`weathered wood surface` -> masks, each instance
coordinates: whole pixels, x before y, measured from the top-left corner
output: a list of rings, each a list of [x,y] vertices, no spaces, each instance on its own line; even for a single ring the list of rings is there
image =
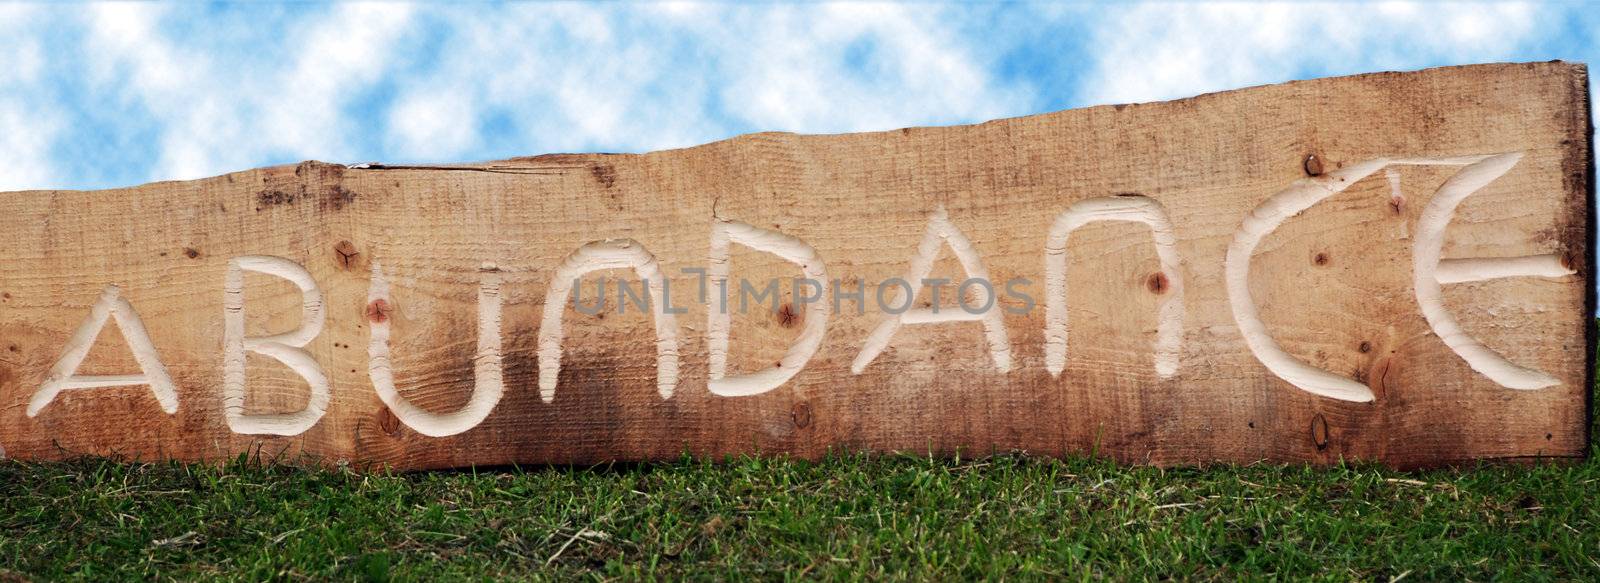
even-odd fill
[[[416,467],[651,459],[749,452],[819,456],[830,448],[981,453],[1018,450],[1050,455],[1094,451],[1137,463],[1376,460],[1399,467],[1431,466],[1471,459],[1584,455],[1592,274],[1590,110],[1582,65],[1540,63],[1471,66],[1298,82],[1152,104],[1096,107],[965,126],[831,136],[755,134],[697,147],[642,155],[553,155],[453,167],[347,167],[313,162],[111,191],[6,193],[0,200],[0,440],[8,456],[33,459],[112,453],[148,458],[213,459],[252,450]],[[993,319],[885,327],[873,285],[909,274],[931,224],[938,255],[928,277],[965,278],[958,247],[997,284],[1020,277],[1034,307],[1003,293]],[[864,315],[851,302],[816,313],[786,290],[778,314],[762,308],[730,315],[724,379],[711,383],[715,323],[693,292],[712,252],[726,253],[728,274],[754,283],[802,276],[802,266],[753,247],[765,235],[767,250],[790,251],[817,276],[868,285]],[[668,326],[635,309],[592,315],[567,307],[546,312],[547,293],[587,257],[621,267],[583,276],[584,303],[598,278],[636,279],[629,260],[670,279],[679,313]],[[302,328],[302,291],[286,278],[303,266],[325,323],[267,347],[254,338]],[[658,365],[658,331],[676,335],[677,368]],[[1047,290],[1064,288],[1064,312],[1048,313]],[[763,389],[758,372],[780,376],[799,371],[772,391]],[[325,377],[326,397],[310,397],[315,370]],[[223,404],[228,393],[243,403],[230,419]],[[110,321],[91,343],[92,325],[96,313]],[[1530,256],[1518,263],[1462,259]],[[375,385],[395,386],[388,407]],[[954,311],[954,284],[940,302]]]

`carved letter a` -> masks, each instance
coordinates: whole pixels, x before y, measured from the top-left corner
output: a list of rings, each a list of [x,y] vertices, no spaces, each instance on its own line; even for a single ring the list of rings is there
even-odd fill
[[[107,287],[91,310],[90,314],[69,339],[61,356],[53,366],[41,388],[31,398],[25,414],[33,418],[62,391],[70,389],[83,389],[148,384],[165,413],[172,414],[176,412],[178,403],[175,385],[160,360],[141,320],[129,302],[120,296],[119,288],[113,285]],[[141,375],[76,375],[76,371],[88,354],[109,317],[114,317],[124,339],[141,369]]]

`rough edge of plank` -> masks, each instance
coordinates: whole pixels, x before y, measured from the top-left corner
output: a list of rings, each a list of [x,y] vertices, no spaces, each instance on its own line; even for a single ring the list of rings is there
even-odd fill
[[[1595,318],[1600,315],[1600,289],[1596,289],[1600,281],[1596,274],[1596,262],[1600,255],[1596,246],[1600,240],[1595,231],[1600,221],[1600,201],[1597,197],[1596,178],[1595,126],[1593,97],[1589,89],[1590,84],[1587,64],[1580,62],[1566,62],[1573,70],[1574,98],[1580,105],[1580,113],[1586,120],[1585,138],[1587,154],[1586,169],[1581,176],[1587,204],[1585,211],[1587,256],[1585,313],[1585,337],[1586,347],[1585,378],[1583,430],[1583,448],[1577,459],[1589,459],[1594,449],[1595,398],[1597,375],[1597,368],[1600,364],[1600,323]]]
[[[860,132],[824,133],[815,134],[784,131],[761,131],[739,134],[718,140],[674,148],[627,153],[609,152],[556,152],[483,161],[454,163],[338,163],[309,159],[294,163],[277,164],[184,179],[166,179],[109,188],[66,189],[38,189],[4,192],[10,194],[62,192],[88,192],[142,188],[170,184],[210,180],[260,170],[322,164],[360,170],[458,171],[525,174],[567,168],[569,162],[591,160],[597,157],[634,158],[656,153],[685,150],[773,135],[809,138],[824,138],[833,136],[886,134],[908,130],[943,130],[976,127],[1005,122],[1054,115],[1070,111],[1085,111],[1186,103],[1215,98],[1266,87],[1289,87],[1311,83],[1372,79],[1390,76],[1484,67],[1546,64],[1565,65],[1574,72],[1576,99],[1584,104],[1584,115],[1590,118],[1588,125],[1589,141],[1593,143],[1594,127],[1589,100],[1587,63],[1556,59],[1545,61],[1513,61],[1460,64],[1405,70],[1391,70],[1259,84],[1202,93],[1186,97],[1158,101],[1090,105],[960,124],[919,126]],[[1586,184],[1591,202],[1595,194],[1595,155],[1590,147]],[[1590,217],[1591,243],[1596,241],[1592,234],[1594,214],[1592,204]]]

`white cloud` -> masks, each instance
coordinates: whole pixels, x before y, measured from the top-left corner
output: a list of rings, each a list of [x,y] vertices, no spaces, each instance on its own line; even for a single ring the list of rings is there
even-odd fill
[[[38,188],[59,183],[56,167],[51,159],[51,152],[63,129],[61,117],[48,101],[37,96],[45,80],[44,52],[39,39],[28,32],[40,26],[41,11],[35,7],[24,5],[0,5],[0,36],[9,40],[0,46],[0,88],[7,88],[0,92],[0,191]]]
[[[463,89],[439,88],[433,91],[415,91],[404,96],[390,111],[388,118],[388,131],[392,149],[402,156],[413,158],[448,158],[456,155],[476,144],[479,138],[476,129],[478,111],[475,104],[476,98]]]
[[[16,39],[0,46],[0,63],[7,64],[0,72],[0,83],[10,86],[17,84],[30,84],[39,80],[44,67],[43,50],[40,45],[39,39],[21,35],[11,36],[11,31],[7,31],[8,38]],[[0,14],[0,18],[6,18],[6,15]]]
[[[401,82],[386,141],[401,156],[441,161],[483,139],[460,133],[491,112],[507,113],[524,135],[524,153],[602,149],[639,151],[687,146],[747,131],[780,130],[819,133],[897,128],[907,125],[979,121],[1024,108],[1028,92],[998,86],[967,42],[941,18],[942,8],[898,5],[756,6],[678,4],[631,7],[533,4],[506,6],[492,15],[432,9],[423,17],[446,31],[438,64]],[[450,107],[440,99],[441,88],[449,88]]]
[[[174,12],[161,4],[97,4],[88,8],[86,50],[95,59],[88,64],[101,92],[137,104],[160,125],[159,160],[151,171],[151,179],[191,179],[259,165],[275,151],[299,157],[336,158],[353,154],[340,109],[353,95],[383,76],[385,58],[408,19],[408,6],[341,5],[328,14],[319,14],[303,33],[291,36],[280,51],[290,56],[285,63],[237,62],[212,58],[210,47],[186,43],[162,27]]]
[[[1365,5],[1309,3],[1284,4],[1234,3],[1226,4],[1155,4],[1110,11],[1110,15],[1095,24],[1096,36],[1089,44],[1093,65],[1084,79],[1080,100],[1087,103],[1136,102],[1175,98],[1211,91],[1303,78],[1305,71],[1347,73],[1376,69],[1415,68],[1442,61],[1463,63],[1506,58],[1509,53],[1537,37],[1534,7],[1524,4],[1428,4],[1386,3],[1371,10]]]
[[[787,7],[754,13],[738,21],[717,20],[721,57],[731,73],[721,94],[729,112],[758,127],[808,132],[882,130],[917,124],[979,121],[1015,110],[1030,97],[1024,89],[1000,87],[987,74],[986,64],[976,61],[970,39],[959,36],[950,25],[959,14],[944,7],[921,5],[856,4],[827,6],[817,10]]]
[[[185,50],[160,33],[159,24],[170,10],[157,4],[97,4],[88,7],[86,52],[94,59],[88,64],[97,84],[96,90],[147,111],[161,125],[160,156],[152,177],[179,179],[201,177],[217,169],[226,148],[244,145],[238,126],[243,123],[239,100],[221,97],[221,93],[235,91],[238,87],[218,78],[213,65],[200,50]]]
[[[58,116],[23,105],[14,99],[0,98],[0,192],[15,190],[34,189],[60,183],[50,156],[52,147],[61,132],[62,126]]]
[[[94,90],[83,99],[129,112],[127,121],[155,129],[151,180],[196,178],[295,157],[355,162],[394,156],[417,161],[451,161],[483,152],[489,120],[503,155],[585,150],[640,151],[693,145],[748,131],[775,130],[824,133],[978,121],[1025,109],[1030,96],[1025,89],[1003,87],[988,75],[989,64],[952,25],[962,9],[888,4],[792,6],[674,4],[632,7],[555,4],[510,5],[461,10],[452,7],[355,4],[292,10],[258,51],[214,44],[236,38],[262,39],[249,21],[194,22],[186,11],[150,4],[107,4],[68,12],[83,27],[83,62],[70,63]],[[102,125],[73,131],[123,135],[127,128]],[[14,64],[34,63],[18,47],[2,57]],[[405,59],[413,45],[432,41],[418,60]],[[368,93],[381,83],[394,93],[374,99]],[[209,26],[204,35],[184,35],[185,26]]]
[[[1064,105],[1153,100],[1312,76],[1546,55],[1573,45],[1592,56],[1600,24],[1584,7],[1534,4],[1222,4],[1102,5],[1092,8],[1033,5],[856,4],[748,5],[677,2],[641,5],[540,3],[479,6],[361,4],[230,7],[220,18],[154,4],[46,6],[0,4],[0,158],[0,186],[75,185],[107,177],[71,177],[73,157],[130,144],[124,163],[149,166],[115,172],[115,178],[182,179],[307,158],[335,161],[443,162],[559,151],[641,151],[688,146],[755,130],[826,133],[974,122]],[[1038,87],[1077,87],[1077,95],[1040,95]]]
[[[389,73],[392,55],[411,25],[412,7],[402,4],[341,4],[331,14],[319,15],[304,34],[292,36],[286,44],[296,51],[289,66],[274,76],[274,82],[259,99],[261,135],[270,147],[305,156],[339,159],[357,155],[350,143],[352,126],[343,119],[342,109],[358,94]]]

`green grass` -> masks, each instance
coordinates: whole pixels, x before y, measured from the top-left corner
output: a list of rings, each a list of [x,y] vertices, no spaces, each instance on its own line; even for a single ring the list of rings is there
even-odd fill
[[[239,462],[225,466],[118,463],[106,460],[0,465],[0,566],[7,574],[41,578],[243,578],[338,579],[664,577],[789,579],[803,576],[893,578],[1196,578],[1318,577],[1328,579],[1593,579],[1600,576],[1600,463],[1401,473],[1370,467],[1311,468],[1266,466],[1163,470],[1085,459],[1060,461],[1014,457],[951,461],[906,457],[841,456],[818,462],[748,458],[717,464],[694,461],[624,467],[384,474]]]
[[[1585,461],[1402,472],[1362,464],[1322,468],[1264,465],[1177,469],[1129,467],[1090,457],[1060,460],[1010,456],[952,461],[905,456],[839,455],[819,461],[762,458],[613,466],[404,473],[362,472],[316,464],[271,464],[242,457],[231,464],[126,463],[101,458],[55,463],[0,462],[0,579],[339,579],[344,580],[650,578],[1048,579],[1600,580],[1600,438]]]

